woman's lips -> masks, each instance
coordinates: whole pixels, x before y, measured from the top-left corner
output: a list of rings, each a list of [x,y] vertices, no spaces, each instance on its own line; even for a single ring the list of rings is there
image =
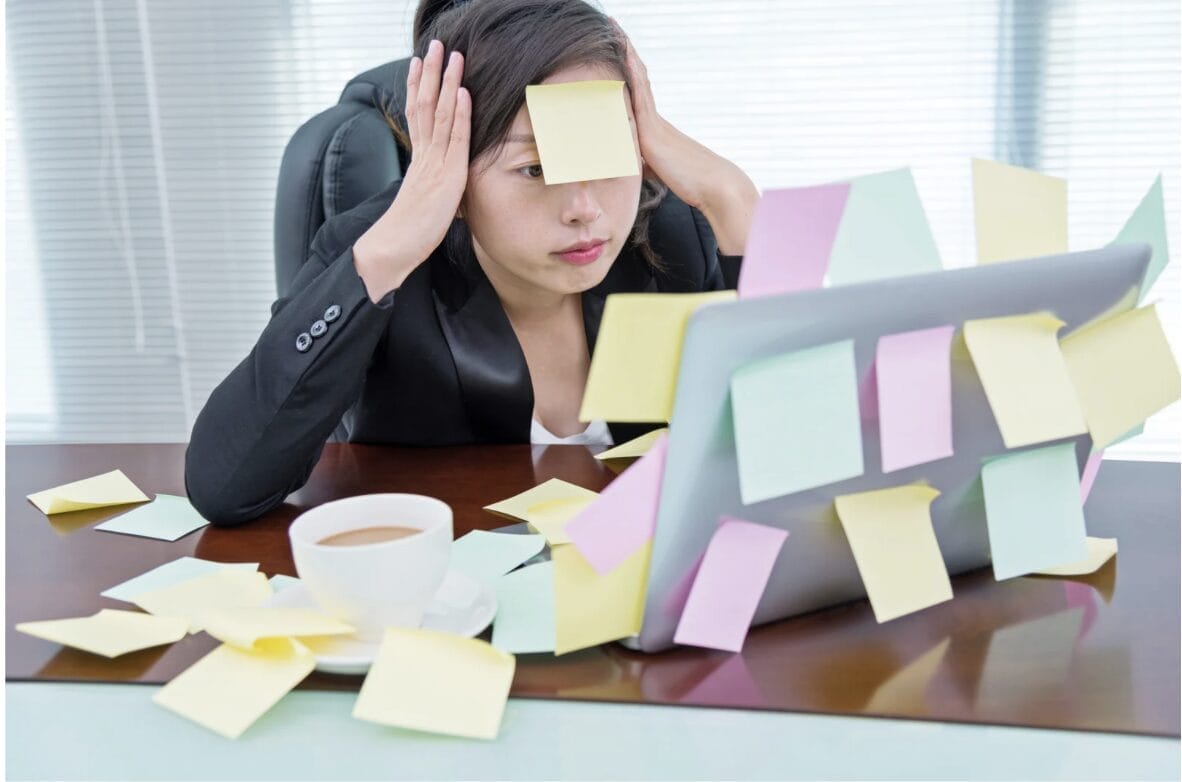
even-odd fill
[[[591,263],[599,258],[603,251],[605,244],[604,242],[600,242],[592,246],[581,250],[574,250],[557,253],[563,260],[574,265],[585,265]]]

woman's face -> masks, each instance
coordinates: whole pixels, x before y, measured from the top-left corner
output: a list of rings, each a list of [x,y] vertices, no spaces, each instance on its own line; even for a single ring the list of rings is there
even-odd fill
[[[475,253],[485,271],[498,289],[510,286],[519,291],[560,294],[581,293],[602,281],[627,240],[637,215],[642,179],[639,175],[547,186],[544,182],[539,157],[527,108],[523,103],[509,131],[508,141],[496,156],[473,161],[461,210],[472,235]],[[620,75],[600,66],[583,65],[561,70],[543,81],[547,84],[599,79],[621,79]],[[596,258],[562,255],[562,251],[589,242],[603,242]],[[630,105],[626,107],[632,128],[633,145],[640,156],[635,124]]]

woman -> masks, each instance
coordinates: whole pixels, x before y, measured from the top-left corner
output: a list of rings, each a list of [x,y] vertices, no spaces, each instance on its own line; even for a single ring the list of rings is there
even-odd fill
[[[613,292],[713,290],[733,285],[758,193],[742,170],[673,128],[657,111],[643,65],[617,24],[582,0],[423,0],[416,15],[413,58],[408,73],[403,141],[413,152],[404,179],[321,227],[288,296],[277,301],[253,351],[214,391],[194,426],[186,460],[186,488],[195,508],[216,524],[237,524],[267,512],[304,484],[331,433],[353,442],[436,445],[482,442],[556,442],[611,443],[639,434],[643,428],[576,420],[605,297]],[[545,186],[525,102],[525,85],[614,78],[626,82],[627,110],[644,175]],[[648,238],[649,218],[663,199],[662,216],[671,215],[668,236]]]

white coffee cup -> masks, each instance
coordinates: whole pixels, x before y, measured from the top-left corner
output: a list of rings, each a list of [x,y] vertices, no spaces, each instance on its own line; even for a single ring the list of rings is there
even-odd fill
[[[418,494],[366,494],[325,503],[300,514],[288,528],[296,572],[305,588],[323,611],[356,627],[358,637],[367,640],[379,640],[387,627],[416,627],[421,624],[423,613],[440,587],[448,568],[453,537],[453,515],[450,506],[437,499]],[[329,545],[321,542],[326,538],[349,531],[382,526],[412,527],[420,531],[398,539],[358,545]]]

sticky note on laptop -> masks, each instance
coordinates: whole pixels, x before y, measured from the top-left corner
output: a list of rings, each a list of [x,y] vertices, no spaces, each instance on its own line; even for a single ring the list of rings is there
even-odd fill
[[[154,616],[138,612],[104,609],[92,616],[20,623],[14,627],[18,632],[110,658],[128,653],[177,641],[187,635],[188,625],[183,619]]]
[[[964,338],[1007,448],[1013,448],[1086,433],[1088,429],[1056,335],[1064,323],[1048,313],[1035,313],[968,321],[964,325]]]
[[[312,653],[298,641],[284,638],[261,640],[253,650],[246,650],[224,644],[218,647],[163,686],[152,698],[155,703],[230,739],[236,739],[312,671],[316,665]]]
[[[1168,250],[1166,220],[1161,176],[1159,175],[1146,194],[1130,216],[1112,243],[1149,243],[1152,248],[1152,255],[1140,292],[1139,301],[1143,300],[1168,263]]]
[[[947,570],[934,533],[930,513],[930,504],[940,493],[927,485],[913,484],[904,486],[840,496],[835,499],[836,511],[851,548],[877,621],[881,623],[951,599],[953,595]]]
[[[28,495],[27,499],[47,515],[87,509],[143,502],[150,500],[121,470],[117,469],[100,475],[55,487]]]
[[[1005,455],[986,460],[981,472],[989,540],[995,578],[1001,580],[1075,563],[1088,556],[1085,527],[1074,442],[1069,442]]]
[[[157,494],[154,500],[95,527],[96,530],[151,538],[169,541],[175,541],[188,534],[209,524],[194,508],[187,497],[163,494]]]
[[[1100,320],[1062,339],[1061,350],[1092,436],[1094,448],[1101,449],[1118,440],[1133,427],[1177,400],[1182,392],[1179,370],[1164,331],[1155,304]]]
[[[1107,563],[1118,552],[1117,538],[1106,538],[1086,537],[1087,555],[1081,560],[1056,567],[1048,568],[1038,571],[1036,575],[1058,576],[1065,577],[1087,575],[1095,572]]]
[[[585,422],[599,419],[620,422],[667,422],[671,417],[685,331],[691,314],[701,306],[736,299],[735,291],[716,291],[707,293],[613,294],[607,298],[589,371],[579,418]]]
[[[986,160],[973,159],[972,174],[978,264],[985,264],[1067,252],[1067,181],[1027,169]]]
[[[950,325],[934,328],[881,336],[877,343],[875,369],[882,471],[889,472],[951,456],[953,452],[950,353],[954,327]]]
[[[808,187],[766,190],[760,198],[753,216],[737,286],[739,298],[750,298],[820,288],[829,265],[830,255],[850,190],[849,183],[836,183]]]
[[[668,436],[661,436],[644,457],[634,463],[601,492],[595,500],[565,525],[565,533],[591,566],[602,575],[621,565],[631,555],[653,537],[668,445]]]
[[[532,85],[526,86],[526,102],[543,170],[544,181],[548,185],[636,175],[641,174],[638,156],[626,107],[627,98],[622,80],[590,80],[555,84]]]
[[[831,286],[841,285],[942,270],[940,256],[911,171],[905,168],[857,177],[850,182],[849,196],[834,240],[828,268],[828,279]]]
[[[485,641],[422,629],[392,628],[387,630],[372,666],[363,683],[352,713],[358,719],[401,728],[481,739],[495,739],[499,730],[515,670],[515,658],[494,648]]]
[[[554,580],[556,631],[555,653],[559,655],[627,637],[639,633],[642,622],[652,544],[648,542],[621,565],[605,575],[598,574],[573,545],[552,547],[551,557],[554,567]]]
[[[789,533],[781,529],[732,518],[724,518],[714,533],[702,559],[674,635],[676,643],[736,652],[741,651],[750,625],[779,553]]]
[[[861,426],[853,340],[844,340],[762,359],[746,364],[733,373],[730,384],[741,498],[745,505],[862,475],[863,469]]]

